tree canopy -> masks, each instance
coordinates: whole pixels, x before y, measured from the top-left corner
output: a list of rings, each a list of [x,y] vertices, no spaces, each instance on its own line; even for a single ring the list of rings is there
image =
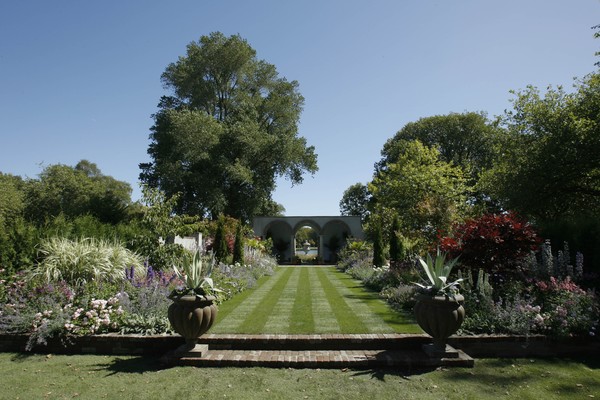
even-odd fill
[[[162,83],[173,95],[162,97],[151,130],[148,152],[153,161],[140,165],[142,182],[161,189],[169,196],[179,193],[178,212],[215,218],[222,213],[246,220],[255,215],[269,213],[280,209],[271,196],[276,186],[276,177],[286,177],[293,184],[301,184],[305,172],[317,172],[317,158],[313,146],[308,146],[305,138],[298,136],[298,124],[304,101],[298,90],[298,83],[279,76],[275,66],[257,58],[255,50],[238,35],[227,37],[217,31],[188,45],[187,54],[168,66],[162,76]]]
[[[344,191],[342,198],[339,204],[341,215],[354,216],[360,216],[362,221],[365,222],[369,213],[368,206],[370,198],[370,194],[367,185],[360,183],[356,183]]]
[[[426,146],[418,140],[408,141],[404,140],[397,143],[399,150],[397,160],[378,173],[368,187],[373,197],[372,205],[373,213],[388,224],[392,223],[392,218],[398,216],[402,231],[415,238],[434,239],[438,230],[448,228],[452,223],[463,216],[467,205],[466,201],[468,190],[462,169],[441,159],[440,154],[437,149]]]
[[[44,169],[37,180],[30,180],[25,184],[26,202],[26,213],[28,218],[42,224],[46,219],[62,214],[67,218],[71,218],[83,215],[91,215],[97,218],[100,222],[117,223],[123,220],[126,215],[126,209],[131,203],[131,187],[127,182],[119,181],[110,176],[103,175],[96,165],[86,160],[82,160],[75,167],[59,164],[49,166]]]
[[[505,142],[502,156],[486,177],[485,182],[488,191],[501,200],[505,208],[514,209],[538,221],[581,215],[598,215],[600,211],[600,119],[600,74],[595,73],[575,83],[575,92],[567,93],[562,87],[554,88],[550,87],[543,96],[537,88],[531,86],[515,94],[514,109],[505,114],[503,121],[510,135]]]
[[[475,183],[481,173],[492,166],[495,155],[496,144],[501,133],[496,124],[489,121],[484,113],[467,112],[462,114],[453,113],[422,118],[415,122],[408,123],[392,138],[387,141],[383,148],[381,161],[376,164],[376,171],[385,170],[388,165],[397,161],[404,151],[404,142],[418,140],[425,146],[435,148],[439,153],[440,160],[453,164],[462,168],[471,184]]]

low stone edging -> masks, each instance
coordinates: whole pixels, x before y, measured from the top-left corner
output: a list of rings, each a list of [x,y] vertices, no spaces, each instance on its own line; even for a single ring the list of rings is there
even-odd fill
[[[200,342],[208,344],[212,349],[247,350],[403,350],[418,349],[422,344],[430,343],[431,339],[426,335],[392,334],[375,334],[353,335],[336,334],[328,335],[223,335],[207,334],[201,337]],[[487,357],[502,358],[537,357],[564,357],[586,355],[600,355],[600,341],[594,338],[572,338],[557,340],[542,336],[479,335],[475,336],[454,336],[449,339],[450,345],[465,352],[472,357],[481,358]],[[184,343],[183,337],[175,335],[154,335],[150,336],[106,334],[71,338],[65,343],[58,339],[51,339],[46,346],[38,345],[32,351],[38,353],[161,356]],[[28,336],[0,334],[0,352],[24,352]]]

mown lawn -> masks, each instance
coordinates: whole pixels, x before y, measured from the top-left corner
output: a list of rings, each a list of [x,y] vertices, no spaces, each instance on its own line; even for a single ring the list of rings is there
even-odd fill
[[[207,368],[179,367],[162,369],[157,358],[101,356],[53,356],[0,353],[0,399],[266,399],[478,399],[529,399],[536,400],[600,398],[600,361],[588,359],[567,360],[547,359],[478,359],[473,369],[443,369],[427,371],[369,370],[365,371],[345,370],[274,369],[258,368]]]
[[[211,329],[211,333],[282,334],[371,333],[422,333],[411,317],[393,310],[375,293],[366,290],[348,275],[338,271],[333,267],[280,267],[273,276],[260,279],[257,288],[246,291],[221,305],[216,323]]]

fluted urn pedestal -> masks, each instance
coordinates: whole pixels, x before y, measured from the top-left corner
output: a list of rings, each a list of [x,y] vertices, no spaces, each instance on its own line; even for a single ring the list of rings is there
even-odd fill
[[[174,355],[178,357],[204,357],[208,351],[208,345],[198,345],[198,341],[200,336],[208,331],[215,321],[217,314],[217,306],[214,304],[215,296],[205,296],[185,295],[183,296],[172,296],[170,297],[173,302],[168,309],[168,318],[174,330],[179,334],[184,337],[186,343],[175,350]]]
[[[419,326],[428,334],[433,337],[433,343],[423,346],[424,351],[431,357],[448,358],[454,358],[458,357],[458,351],[447,345],[447,339],[452,335],[457,332],[464,320],[465,312],[463,305],[465,298],[461,295],[456,295],[452,297],[440,295],[435,296],[423,294],[419,294],[414,309],[416,319]]]

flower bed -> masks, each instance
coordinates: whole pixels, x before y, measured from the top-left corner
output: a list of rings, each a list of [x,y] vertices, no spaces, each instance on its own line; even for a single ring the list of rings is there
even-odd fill
[[[19,341],[26,336],[25,350],[32,350],[53,340],[77,342],[82,337],[109,333],[125,335],[136,334],[152,336],[170,334],[171,329],[167,316],[167,310],[171,302],[167,296],[182,283],[172,271],[156,271],[148,265],[144,273],[139,273],[132,266],[123,273],[124,279],[92,281],[79,285],[69,284],[62,280],[50,283],[34,279],[22,273],[6,277],[0,281],[0,334],[18,337]],[[213,280],[223,289],[218,301],[224,301],[254,285],[257,279],[266,274],[272,274],[277,264],[273,258],[258,252],[247,251],[247,265],[227,265],[221,264],[214,267]]]
[[[452,279],[462,277],[461,290],[465,298],[466,318],[459,333],[463,335],[496,334],[523,335],[543,335],[554,338],[587,337],[597,337],[599,328],[600,307],[594,288],[585,288],[586,278],[582,272],[582,256],[577,254],[575,267],[569,265],[568,247],[558,252],[557,256],[553,256],[548,242],[542,244],[538,255],[532,254],[519,260],[518,268],[513,262],[507,274],[468,269],[463,265],[458,267],[459,271]],[[366,286],[376,291],[394,307],[411,313],[414,305],[414,282],[418,282],[420,278],[415,267],[416,261],[408,259],[392,267],[386,266],[379,268],[373,266],[370,253],[344,252],[338,267],[361,281]],[[496,271],[502,270],[502,266],[496,266]]]

